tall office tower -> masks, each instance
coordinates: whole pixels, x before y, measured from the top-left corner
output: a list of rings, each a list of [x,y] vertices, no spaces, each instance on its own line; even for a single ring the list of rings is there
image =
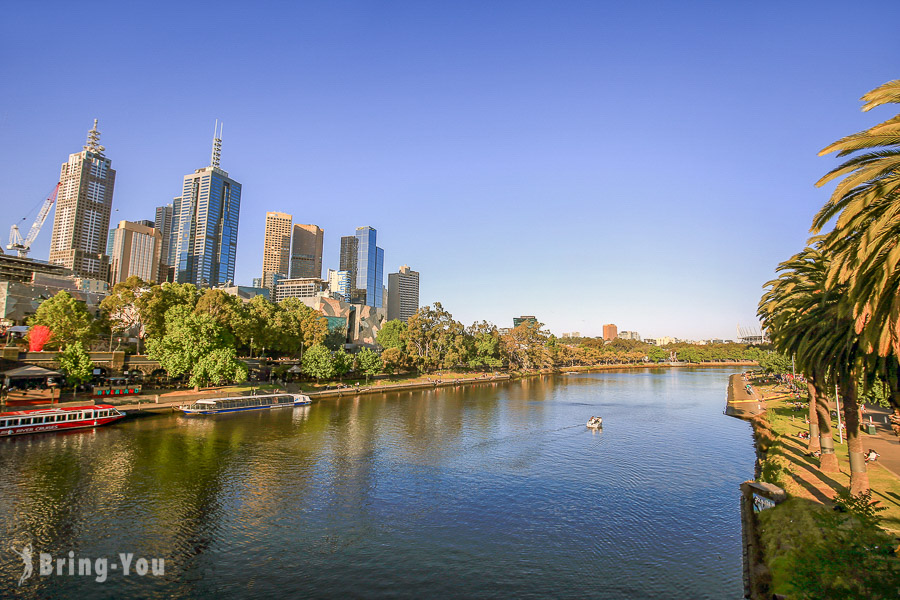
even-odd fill
[[[359,244],[356,236],[343,236],[341,239],[340,260],[339,265],[340,271],[345,271],[349,273],[350,279],[350,293],[346,300],[350,303],[351,297],[356,289],[356,283],[358,255],[358,250]]]
[[[170,247],[170,240],[172,239],[173,223],[173,204],[168,204],[156,208],[155,219],[155,227],[160,233],[162,237],[159,267],[159,275],[157,281],[161,283],[172,280],[172,276],[174,271],[169,261]]]
[[[322,272],[323,236],[323,230],[316,225],[302,224],[296,224],[293,228],[293,235],[290,270],[291,278],[321,278]]]
[[[100,136],[95,118],[93,127],[88,133],[87,142],[82,151],[69,156],[68,162],[62,164],[50,248],[49,261],[72,270],[77,277],[107,280],[109,260],[104,251],[108,236],[116,170],[111,169],[111,161],[103,155],[105,148],[99,144]]]
[[[383,262],[384,256],[383,249],[376,246],[377,232],[373,227],[365,226],[356,229],[357,249],[357,257],[355,285],[355,292],[365,292],[356,294],[356,300],[363,304],[378,308],[382,307],[383,277]]]
[[[344,302],[349,302],[351,289],[351,276],[349,271],[342,270],[338,271],[329,268],[327,279],[330,293],[338,295]]]
[[[288,278],[291,263],[291,248],[292,216],[288,214],[279,212],[267,212],[264,239],[264,250],[262,272],[264,280],[268,274],[278,274]]]
[[[117,228],[112,231],[109,236],[110,270],[109,284],[114,285],[125,280],[131,276],[137,276],[149,283],[156,283],[160,272],[159,268],[163,238],[160,231],[141,223],[125,221],[120,221]]]
[[[181,197],[174,197],[172,204],[172,224],[168,244],[168,255],[166,259],[166,264],[173,268],[173,273],[177,264],[177,245],[180,221],[180,215]]]
[[[605,324],[603,327],[603,339],[606,341],[613,340],[617,338],[617,328],[615,324]]]
[[[391,273],[388,277],[388,305],[387,316],[388,320],[399,319],[405,322],[416,313],[419,307],[419,273],[411,270],[405,265],[400,268],[398,273]]]
[[[200,287],[216,286],[233,282],[235,266],[241,194],[241,184],[229,177],[227,172],[220,168],[221,142],[221,132],[217,123],[210,166],[202,168],[184,177],[179,211],[176,257],[176,278],[178,283],[192,283]]]

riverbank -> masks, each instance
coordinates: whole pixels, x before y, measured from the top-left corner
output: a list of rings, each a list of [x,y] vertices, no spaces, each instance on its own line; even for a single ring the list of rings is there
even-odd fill
[[[775,382],[761,379],[746,380],[740,375],[733,375],[729,382],[728,405],[735,416],[749,420],[752,425],[757,454],[756,480],[779,486],[788,494],[788,501],[758,513],[752,512],[745,518],[745,532],[751,532],[746,542],[752,597],[769,598],[773,594],[790,594],[794,580],[796,564],[804,549],[814,544],[825,546],[830,534],[820,528],[820,523],[833,517],[836,497],[849,489],[850,471],[846,440],[835,437],[834,444],[840,470],[834,474],[819,471],[818,459],[807,452],[807,440],[799,437],[799,432],[808,432],[806,398],[792,399],[788,389]],[[895,539],[894,546],[900,545],[900,477],[893,467],[895,460],[900,466],[900,444],[887,425],[879,424],[874,435],[864,434],[864,447],[880,446],[881,459],[867,466],[873,501],[885,509],[879,512],[881,527]],[[832,431],[837,432],[838,420],[834,418]],[[752,386],[749,392],[745,386],[749,382]]]

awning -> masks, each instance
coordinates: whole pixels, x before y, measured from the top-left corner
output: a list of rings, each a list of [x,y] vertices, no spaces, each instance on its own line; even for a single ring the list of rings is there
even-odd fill
[[[27,365],[27,366],[11,369],[0,373],[0,376],[10,379],[35,378],[52,377],[61,376],[63,373],[46,369],[32,365]]]

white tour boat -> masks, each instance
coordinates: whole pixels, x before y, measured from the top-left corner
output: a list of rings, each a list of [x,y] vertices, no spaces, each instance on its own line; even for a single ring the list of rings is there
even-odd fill
[[[592,416],[587,423],[587,427],[595,429],[602,429],[602,418],[598,416]]]
[[[311,404],[312,400],[308,396],[300,394],[279,393],[281,394],[267,394],[196,400],[193,404],[177,407],[187,415],[198,414],[214,414],[239,411],[289,407]]]
[[[34,409],[0,413],[0,437],[25,434],[57,431],[102,426],[122,418],[126,415],[111,405],[102,404],[96,405]]]

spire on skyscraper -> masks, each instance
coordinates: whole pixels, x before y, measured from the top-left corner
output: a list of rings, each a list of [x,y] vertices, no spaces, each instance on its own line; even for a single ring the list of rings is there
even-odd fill
[[[221,149],[222,143],[222,136],[223,124],[220,124],[217,119],[214,132],[211,161],[211,166],[218,168],[220,164]]]
[[[100,133],[97,128],[98,123],[98,119],[94,119],[93,128],[88,133],[87,142],[83,149],[90,152],[101,155],[106,148],[99,144],[100,137]]]

